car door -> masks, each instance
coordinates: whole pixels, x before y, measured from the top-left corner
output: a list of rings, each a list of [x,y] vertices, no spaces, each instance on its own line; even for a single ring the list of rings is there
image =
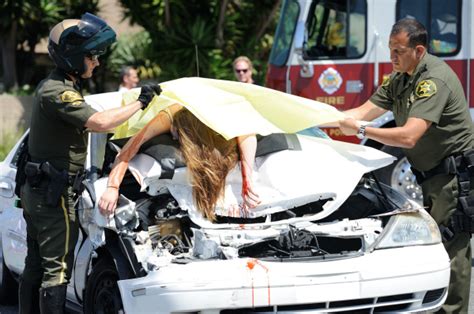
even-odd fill
[[[346,110],[360,105],[370,96],[374,89],[373,83],[374,79],[373,49],[373,33],[368,31],[368,0],[313,0],[310,6],[305,21],[303,48],[300,60],[303,65],[292,67],[289,75],[291,83],[291,92],[297,95],[316,100],[335,106],[338,110]],[[333,129],[325,130],[331,137],[348,141],[358,141],[340,133],[339,129]]]
[[[7,156],[4,161],[0,163],[0,220],[1,242],[5,263],[12,272],[21,273],[24,267],[24,262],[27,250],[26,241],[26,224],[23,218],[23,213],[22,208],[17,207],[18,197],[14,194],[15,186],[15,178],[17,170],[17,164],[20,151],[27,141],[27,134],[26,132],[13,148]]]

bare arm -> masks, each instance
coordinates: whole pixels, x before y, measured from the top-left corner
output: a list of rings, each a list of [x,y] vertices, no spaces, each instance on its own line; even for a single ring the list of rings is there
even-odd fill
[[[374,104],[369,100],[362,105],[356,108],[351,109],[344,112],[347,115],[352,117],[357,120],[360,120],[371,121],[379,117],[386,112],[386,110],[379,107]]]
[[[116,158],[116,162],[109,176],[107,187],[99,202],[99,208],[102,214],[109,215],[113,213],[116,207],[116,203],[118,199],[118,190],[127,169],[129,161],[135,156],[140,149],[141,145],[153,137],[170,131],[171,123],[170,118],[166,112],[160,111],[158,115],[128,141]],[[172,105],[170,111],[173,113],[182,108],[178,105]]]
[[[139,101],[135,101],[123,107],[110,109],[100,112],[96,112],[86,121],[85,127],[89,130],[93,132],[104,132],[112,129],[118,126],[124,122],[140,109],[143,107],[142,103]]]
[[[384,114],[387,110],[381,108],[372,103],[369,99],[365,103],[358,107],[344,111],[344,114],[349,117],[352,117],[357,120],[371,121],[379,117]],[[322,127],[340,127],[340,120],[335,122],[327,123],[318,126]]]
[[[366,137],[377,141],[386,145],[405,148],[413,148],[426,131],[431,125],[432,122],[422,119],[413,117],[408,119],[406,123],[402,127],[383,128],[366,127]],[[348,118],[340,121],[340,127],[343,133],[347,135],[356,135],[361,124],[353,118]]]
[[[254,165],[257,143],[256,137],[254,133],[253,135],[238,136],[237,141],[239,147],[241,158],[242,186],[242,196],[244,201],[244,205],[249,208],[253,208],[257,206],[260,202],[258,194],[254,191],[252,182],[253,167]]]

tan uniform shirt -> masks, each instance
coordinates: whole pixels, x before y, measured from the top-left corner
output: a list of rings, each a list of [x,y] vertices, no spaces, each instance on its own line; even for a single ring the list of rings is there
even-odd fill
[[[55,69],[48,77],[40,83],[35,93],[35,100],[33,106],[29,138],[29,152],[33,160],[48,161],[59,170],[66,169],[70,175],[74,174],[84,166],[87,151],[88,135],[85,131],[85,124],[91,115],[97,112],[85,103],[78,87],[71,81],[67,75]]]
[[[462,86],[457,76],[449,66],[442,60],[427,53],[420,62],[411,76],[405,73],[393,73],[378,89],[370,99],[374,104],[382,108],[393,112],[395,120],[397,126],[403,126],[411,116],[433,122],[429,128],[412,149],[404,149],[406,155],[412,165],[419,171],[426,171],[435,167],[445,158],[450,155],[468,150],[474,147],[474,128]]]

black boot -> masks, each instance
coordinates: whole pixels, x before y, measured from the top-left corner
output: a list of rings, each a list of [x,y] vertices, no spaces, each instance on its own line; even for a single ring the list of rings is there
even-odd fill
[[[40,312],[39,301],[39,297],[40,283],[35,284],[30,282],[26,280],[22,277],[19,283],[19,314],[39,314]]]
[[[65,307],[65,303],[67,286],[65,285],[52,286],[54,287],[42,288],[40,290],[40,309],[42,314],[60,314],[64,313]]]

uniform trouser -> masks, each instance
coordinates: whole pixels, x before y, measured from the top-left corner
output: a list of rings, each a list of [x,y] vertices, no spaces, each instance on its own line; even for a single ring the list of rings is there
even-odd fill
[[[453,238],[443,243],[449,255],[451,264],[450,281],[447,299],[439,313],[468,313],[471,273],[471,263],[472,257],[470,241],[470,233],[464,232],[460,232],[455,234]],[[456,209],[459,193],[458,181],[455,175],[438,175],[423,182],[422,187],[425,207],[427,205],[431,215],[439,225],[441,224],[446,226],[450,217]]]
[[[23,214],[26,222],[27,238],[27,255],[25,261],[25,268],[20,281],[20,289],[19,293],[21,313],[39,313],[39,309],[35,308],[39,297],[38,287],[47,288],[67,284],[70,278],[74,259],[74,250],[78,237],[78,225],[73,204],[73,193],[71,187],[65,189],[57,206],[46,206],[47,182],[41,182],[38,187],[33,187],[27,182],[23,187],[21,196],[23,208]]]

